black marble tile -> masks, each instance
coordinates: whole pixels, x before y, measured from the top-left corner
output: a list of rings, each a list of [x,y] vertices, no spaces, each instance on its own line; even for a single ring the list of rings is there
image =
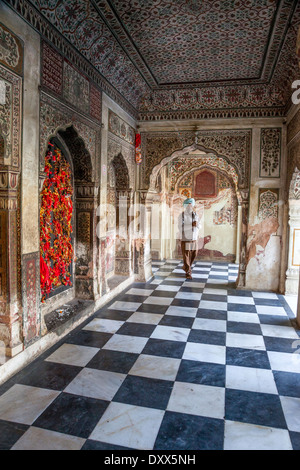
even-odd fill
[[[84,438],[88,438],[103,414],[109,404],[108,401],[101,400],[65,393],[61,393],[46,409],[37,419],[33,424],[35,426],[54,431],[72,435]]]
[[[106,308],[95,313],[93,317],[94,318],[101,318],[114,320],[121,321],[125,321],[131,316],[133,312],[125,311],[124,310],[112,309]]]
[[[118,451],[133,450],[133,449],[126,447],[120,446],[98,441],[87,439],[84,444],[81,450],[99,450],[106,451],[104,450],[111,451]]]
[[[226,347],[226,364],[231,365],[245,367],[249,367],[267,369],[271,369],[270,364],[267,352],[260,350],[248,349],[232,347]]]
[[[177,292],[172,291],[168,290],[168,286],[164,286],[165,290],[154,290],[154,292],[149,296],[152,297],[162,297],[173,298],[175,297]],[[145,301],[145,298],[144,299]]]
[[[140,406],[164,410],[167,406],[173,386],[173,381],[154,379],[136,376],[127,376],[118,391],[114,397],[113,401]]]
[[[54,390],[63,390],[76,376],[82,369],[81,367],[45,361],[41,361],[36,363],[34,367],[28,367],[28,373],[24,376],[19,379],[18,383],[25,385]]]
[[[239,390],[227,389],[225,391],[225,419],[230,420],[270,427],[286,429],[287,427],[279,396],[273,394],[252,392]]]
[[[220,311],[212,309],[209,309],[199,308],[197,312],[197,313],[196,317],[201,318],[217,319],[226,320],[227,318],[227,312],[225,311]]]
[[[207,344],[220,345],[225,346],[226,344],[226,333],[224,332],[206,330],[194,329],[192,329],[188,337],[188,342]]]
[[[192,383],[212,386],[225,387],[225,373],[226,369],[224,365],[220,364],[200,362],[201,361],[186,360],[182,359],[181,363],[177,374],[176,381]]]
[[[142,354],[174,358],[181,358],[183,354],[186,345],[185,342],[181,342],[161,339],[150,338],[144,348]]]
[[[295,450],[300,450],[300,432],[293,432],[291,431],[289,432],[292,445],[294,451]]]
[[[246,304],[228,303],[227,307],[229,312],[230,311],[246,312],[253,313],[257,313],[255,305]]]
[[[284,396],[288,396],[298,398],[300,397],[300,371],[297,373],[278,371],[273,371],[275,381],[279,395]]]
[[[295,353],[296,349],[299,348],[299,340],[292,339],[288,338],[284,338],[272,337],[264,336],[264,338],[265,346],[268,351],[272,351],[290,353]]]
[[[194,322],[194,318],[188,317],[165,315],[161,320],[158,325],[171,326],[172,326],[184,328],[192,328],[192,326]]]
[[[90,330],[81,330],[74,334],[68,335],[66,341],[70,344],[75,344],[83,346],[100,348],[104,346],[106,343],[113,335],[109,333],[92,331]]]
[[[29,427],[28,425],[6,421],[0,420],[0,450],[10,450],[13,445],[20,439]]]
[[[194,308],[198,308],[199,306],[199,300],[181,299],[177,298],[172,301],[171,306],[185,307]]]
[[[224,420],[196,416],[188,414],[166,411],[154,446],[154,450],[183,450],[187,451],[192,450],[223,450]]]
[[[165,313],[169,307],[168,305],[163,305],[147,304],[143,303],[137,310],[137,312],[151,313],[160,314],[165,314]]]
[[[262,335],[261,327],[260,325],[256,323],[240,322],[232,321],[228,321],[227,324],[227,332],[234,333],[245,334]]]
[[[226,302],[227,302],[227,295],[221,295],[211,294],[207,294],[203,293],[201,297],[201,300],[211,301]]]
[[[139,356],[139,354],[102,349],[95,355],[87,365],[86,367],[101,370],[105,370],[118,373],[127,374]]]
[[[118,335],[127,335],[143,337],[150,337],[157,325],[145,324],[131,322],[127,322],[122,325],[118,331]]]

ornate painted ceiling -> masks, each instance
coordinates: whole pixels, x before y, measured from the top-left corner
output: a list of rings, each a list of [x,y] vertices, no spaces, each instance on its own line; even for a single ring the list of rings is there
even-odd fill
[[[297,78],[298,68],[296,52],[296,40],[300,17],[300,0],[19,0],[23,4],[33,4],[36,13],[41,15],[100,72],[103,76],[140,114],[141,119],[147,119],[153,115],[159,118],[174,117],[196,111],[203,113],[219,111],[219,116],[230,109],[249,111],[267,109],[270,114],[283,114],[291,94],[291,82]],[[15,0],[6,0],[8,4],[15,5]]]

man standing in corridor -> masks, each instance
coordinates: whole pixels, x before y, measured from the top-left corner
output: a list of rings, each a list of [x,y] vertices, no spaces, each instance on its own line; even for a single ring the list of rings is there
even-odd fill
[[[183,204],[184,210],[179,216],[178,224],[179,232],[181,240],[181,247],[183,258],[183,269],[186,273],[187,279],[192,279],[192,265],[196,257],[197,253],[197,243],[200,225],[198,215],[194,212],[195,200],[192,198],[187,198]]]

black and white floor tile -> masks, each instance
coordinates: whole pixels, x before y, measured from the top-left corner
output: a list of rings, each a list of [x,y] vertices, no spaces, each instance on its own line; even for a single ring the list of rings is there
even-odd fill
[[[154,278],[147,283],[135,283],[73,332],[10,380],[0,387],[0,449],[127,450],[172,450],[233,449],[300,450],[300,333],[293,325],[293,315],[283,296],[271,293],[236,290],[233,283],[237,275],[237,266],[223,263],[196,262],[193,269],[193,280],[186,280],[179,260],[153,263]]]

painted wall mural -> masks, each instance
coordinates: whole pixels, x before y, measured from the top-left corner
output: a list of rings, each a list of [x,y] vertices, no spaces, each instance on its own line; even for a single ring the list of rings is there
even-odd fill
[[[102,99],[101,94],[101,90],[86,76],[82,73],[69,61],[65,58],[56,50],[43,40],[42,47],[41,80],[42,86],[50,91],[80,111],[88,115],[97,121],[101,121],[101,103]]]

